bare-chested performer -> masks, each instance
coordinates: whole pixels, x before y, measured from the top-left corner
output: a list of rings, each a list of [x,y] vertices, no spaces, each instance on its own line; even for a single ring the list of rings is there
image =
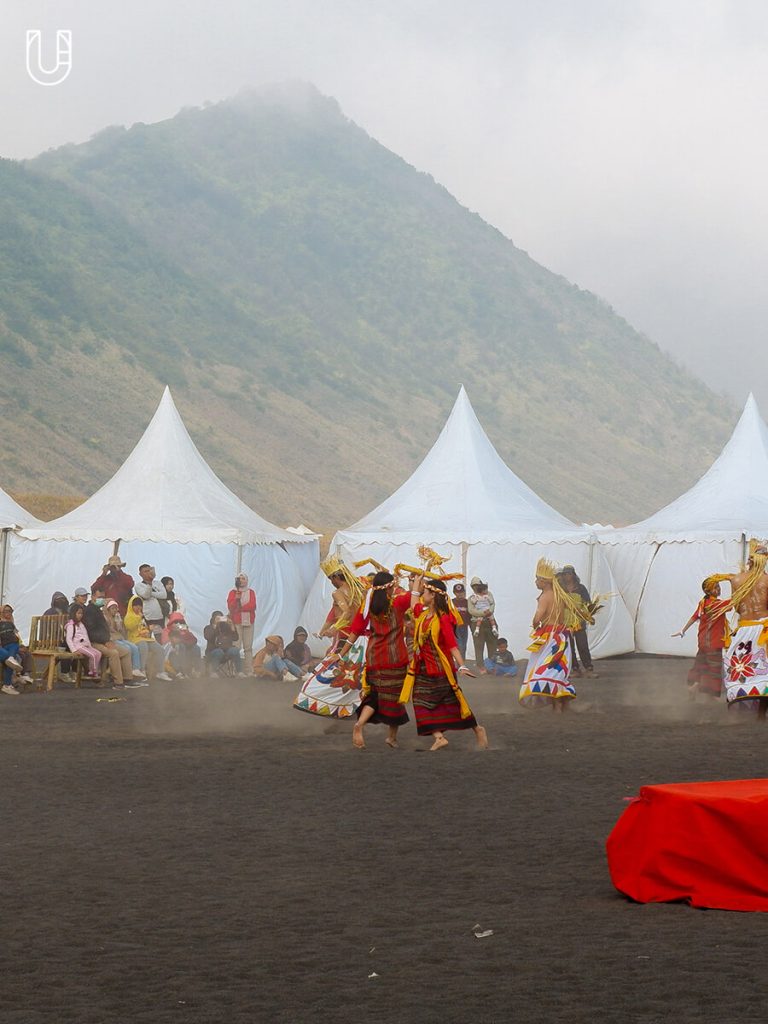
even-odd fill
[[[528,649],[531,653],[519,697],[520,702],[528,707],[550,703],[554,710],[564,710],[569,700],[576,697],[576,690],[570,681],[571,655],[569,641],[569,631],[577,626],[581,620],[573,599],[563,589],[558,580],[554,566],[545,559],[540,559],[537,565],[535,583],[540,592],[533,620],[532,642]]]
[[[768,548],[752,540],[750,544],[750,555],[745,571],[723,578],[730,580],[732,591],[730,606],[735,608],[739,617],[738,627],[732,635],[725,657],[726,698],[729,704],[741,700],[758,700],[758,717],[764,719],[768,710],[768,576],[765,571],[768,560]]]

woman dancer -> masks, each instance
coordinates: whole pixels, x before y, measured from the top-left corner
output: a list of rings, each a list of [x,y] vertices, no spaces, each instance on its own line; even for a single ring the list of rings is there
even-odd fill
[[[423,577],[416,582],[412,595],[421,598],[421,604],[416,604],[414,611],[417,616],[414,637],[413,655],[400,697],[400,703],[406,703],[412,696],[418,735],[432,735],[434,741],[430,750],[435,751],[449,745],[444,733],[450,730],[472,729],[476,735],[478,747],[485,749],[488,745],[486,729],[478,724],[457,681],[457,673],[473,676],[465,665],[456,640],[454,629],[455,620],[449,606],[445,583],[440,579]]]
[[[723,576],[713,575],[701,582],[704,596],[682,630],[671,636],[682,638],[694,622],[698,621],[698,649],[693,666],[688,673],[688,685],[689,696],[692,701],[699,692],[718,699],[721,695],[724,672],[723,651],[729,646],[730,636],[727,614],[731,607],[730,600],[721,600],[719,583]]]
[[[362,700],[357,709],[358,721],[353,730],[353,745],[362,750],[365,746],[363,731],[367,723],[388,725],[387,744],[392,748],[397,748],[397,729],[409,721],[409,717],[399,699],[406,674],[409,657],[405,639],[405,621],[407,613],[416,602],[416,594],[404,593],[395,597],[396,582],[393,575],[386,570],[375,573],[364,607],[358,611],[347,629],[347,640],[337,654],[342,660],[348,655],[358,637],[368,635],[365,666],[362,679]]]

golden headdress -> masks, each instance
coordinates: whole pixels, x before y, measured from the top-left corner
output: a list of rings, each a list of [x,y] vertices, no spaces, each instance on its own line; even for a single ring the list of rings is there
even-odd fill
[[[749,558],[752,563],[745,580],[739,587],[732,591],[730,602],[730,607],[737,609],[742,602],[749,596],[757,583],[764,574],[768,563],[768,549],[762,541],[752,538],[749,543]]]
[[[321,563],[320,567],[324,574],[329,578],[335,575],[341,575],[349,589],[349,605],[356,611],[364,601],[365,589],[361,581],[348,567],[337,554],[332,554]],[[344,621],[338,619],[336,626],[348,625],[345,615]]]

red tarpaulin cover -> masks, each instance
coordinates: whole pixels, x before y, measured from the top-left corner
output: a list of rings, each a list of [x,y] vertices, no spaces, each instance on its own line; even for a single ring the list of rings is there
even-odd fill
[[[686,901],[696,907],[746,911],[768,911],[768,778],[722,782],[690,783],[644,786],[622,815],[606,841],[610,876],[616,889],[639,902]]]

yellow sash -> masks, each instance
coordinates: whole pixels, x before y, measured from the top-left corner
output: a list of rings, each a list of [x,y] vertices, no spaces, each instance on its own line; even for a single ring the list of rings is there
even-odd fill
[[[440,630],[439,615],[433,614],[430,622],[427,626],[427,620],[432,613],[424,610],[416,622],[413,645],[413,653],[399,698],[399,703],[404,704],[411,700],[414,684],[416,663],[417,657],[427,636],[431,639],[440,660],[441,665],[459,704],[462,718],[469,718],[472,713],[470,708],[456,679],[451,659],[445,655],[440,646],[438,641]]]

